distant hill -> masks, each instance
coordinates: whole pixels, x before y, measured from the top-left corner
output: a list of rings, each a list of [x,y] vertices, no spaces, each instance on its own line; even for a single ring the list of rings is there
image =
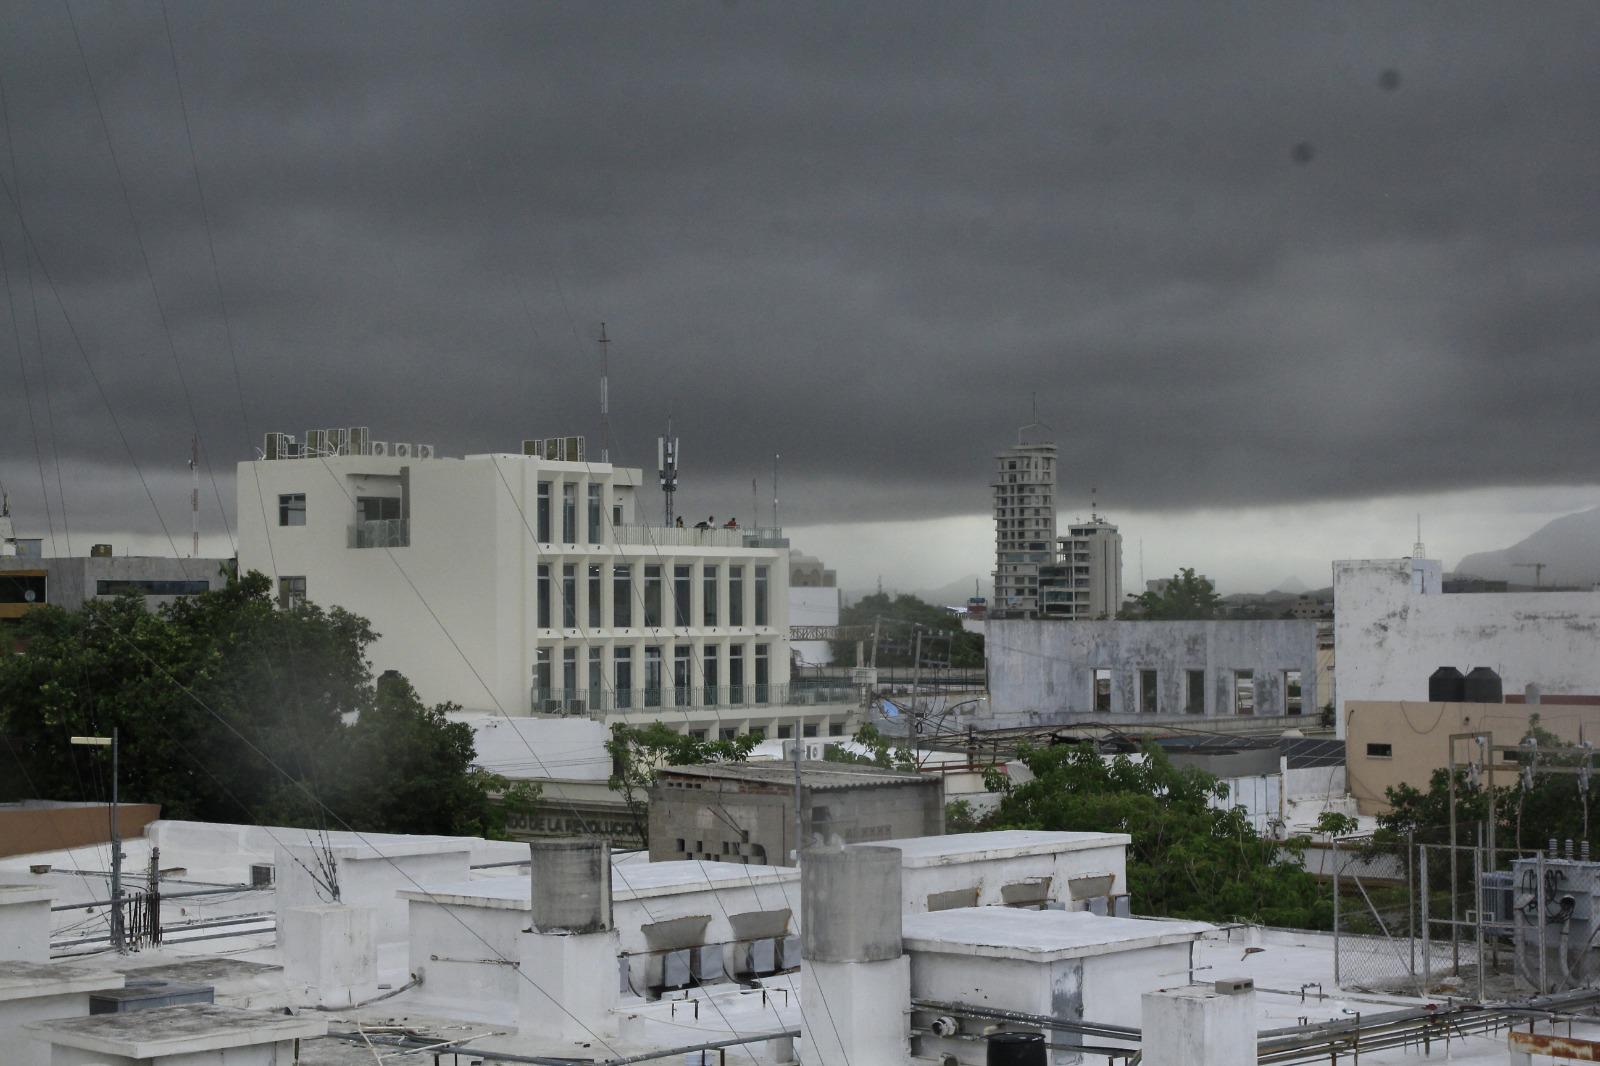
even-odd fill
[[[1471,554],[1463,558],[1454,569],[1456,574],[1532,586],[1535,578],[1534,568],[1516,563],[1546,563],[1538,582],[1544,586],[1589,587],[1600,581],[1600,507],[1557,518],[1510,548]]]
[[[979,595],[992,600],[992,577],[972,575],[937,588],[904,588],[885,584],[884,591],[892,595],[908,592],[927,603],[939,606],[957,607],[962,606],[973,596],[975,581],[979,587]],[[846,603],[853,603],[872,593],[875,589],[846,589],[842,591]]]

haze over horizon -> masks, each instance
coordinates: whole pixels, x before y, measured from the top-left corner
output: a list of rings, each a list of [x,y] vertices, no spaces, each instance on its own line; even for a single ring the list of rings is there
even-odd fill
[[[1149,578],[1192,564],[1228,591],[1261,591],[1291,577],[1319,588],[1334,557],[1408,554],[1419,510],[1429,551],[1447,561],[1510,544],[1557,515],[1600,503],[1591,398],[1600,394],[1600,64],[1600,6],[1459,4],[1433,15],[1374,3],[1313,12],[1249,3],[1221,12],[1182,4],[918,7],[703,5],[288,6],[171,3],[163,8],[16,3],[1,13],[1,363],[13,385],[0,394],[0,475],[23,533],[173,551],[187,551],[190,435],[204,441],[206,550],[226,554],[234,461],[251,456],[265,430],[367,424],[377,439],[434,442],[447,454],[515,450],[522,437],[598,432],[598,326],[608,323],[615,456],[647,469],[669,415],[685,445],[681,510],[767,519],[774,453],[781,453],[780,514],[798,549],[822,556],[849,587],[932,588],[993,567],[989,466],[1036,403],[1062,445],[1061,516],[1085,512],[1091,485],[1125,537],[1125,587],[1137,591],[1139,541]]]

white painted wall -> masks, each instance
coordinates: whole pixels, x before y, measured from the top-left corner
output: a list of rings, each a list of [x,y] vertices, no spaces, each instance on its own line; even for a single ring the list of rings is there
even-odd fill
[[[556,778],[562,780],[607,781],[611,770],[611,760],[604,747],[610,733],[602,722],[578,717],[515,718],[506,716],[473,714],[452,716],[472,726],[477,754],[474,763],[485,770],[514,779]]]
[[[375,934],[377,944],[401,943],[408,939],[408,906],[396,893],[424,884],[461,881],[467,878],[471,851],[466,839],[415,837],[403,845],[392,843],[382,847],[363,845],[290,845],[279,847],[275,853],[276,879],[274,898],[279,940],[285,951],[294,950],[293,931],[299,927],[289,921],[289,910],[338,902],[371,909],[376,913]],[[339,890],[337,900],[330,891],[329,865]]]
[[[1335,655],[1338,737],[1345,737],[1346,706],[1353,701],[1426,701],[1429,676],[1440,666],[1455,666],[1464,673],[1476,666],[1487,666],[1500,673],[1506,693],[1520,693],[1528,683],[1537,683],[1545,694],[1600,694],[1600,591],[1454,594],[1417,591],[1416,569],[1410,559],[1336,561],[1333,570],[1335,605]]]
[[[835,587],[791,587],[788,594],[790,626],[815,625],[838,625],[840,617],[840,590]],[[801,641],[791,645],[792,652],[806,664],[830,665],[833,661],[831,644],[825,641]]]
[[[1075,878],[1108,874],[1113,876],[1111,894],[1126,894],[1126,848],[1130,838],[1124,834],[999,831],[884,841],[879,845],[901,849],[903,856],[902,888],[904,913],[926,913],[931,894],[977,887],[979,906],[1001,905],[1003,886],[1041,876],[1051,876],[1049,899],[1069,903],[1068,881]]]

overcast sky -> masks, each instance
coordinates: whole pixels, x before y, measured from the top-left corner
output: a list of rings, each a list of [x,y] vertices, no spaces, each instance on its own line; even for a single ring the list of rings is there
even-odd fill
[[[851,583],[930,587],[992,567],[988,477],[993,454],[1037,408],[1061,440],[1063,516],[1085,511],[1091,485],[1130,543],[1144,540],[1150,576],[1190,563],[1236,583],[1323,582],[1332,556],[1406,553],[1412,513],[1427,509],[1446,558],[1516,540],[1551,514],[1596,504],[1600,375],[1600,4],[1254,4],[244,3],[74,3],[0,7],[0,71],[7,105],[0,218],[8,297],[0,306],[0,473],[23,532],[88,535],[166,546],[135,460],[180,549],[187,549],[187,449],[196,425],[217,486],[205,483],[207,550],[227,550],[215,496],[232,506],[232,470],[267,430],[366,424],[376,439],[434,442],[446,454],[515,449],[524,436],[598,432],[597,329],[611,332],[613,457],[646,467],[669,414],[684,444],[683,510],[750,517],[752,477],[769,517],[773,453],[781,453],[781,515]]]

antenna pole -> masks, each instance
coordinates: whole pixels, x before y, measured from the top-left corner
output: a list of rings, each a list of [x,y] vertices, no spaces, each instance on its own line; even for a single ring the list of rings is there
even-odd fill
[[[199,546],[200,534],[199,503],[200,490],[199,485],[198,450],[198,435],[192,437],[189,465],[191,473],[192,558],[198,558],[200,550]]]
[[[779,517],[779,503],[778,482],[780,454],[774,453],[773,483],[773,497],[772,506],[773,526],[775,530],[780,528]]]
[[[600,412],[601,458],[602,462],[609,462],[609,393],[608,352],[609,340],[606,329],[606,323],[601,323],[599,340],[601,359]]]

